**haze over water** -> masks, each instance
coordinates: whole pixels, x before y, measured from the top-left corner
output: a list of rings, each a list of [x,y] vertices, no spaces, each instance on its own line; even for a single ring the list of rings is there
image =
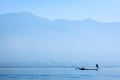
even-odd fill
[[[80,79],[85,80],[114,80],[114,79],[118,80],[120,77],[119,73],[120,71],[120,57],[119,59],[120,53],[120,9],[119,11],[120,5],[120,0],[98,0],[100,1],[92,0],[42,0],[19,0],[21,1],[15,0],[1,0],[0,3],[0,80],[58,80],[76,80]],[[100,64],[100,71],[87,71],[73,70],[77,67],[81,67],[94,68],[95,64]]]

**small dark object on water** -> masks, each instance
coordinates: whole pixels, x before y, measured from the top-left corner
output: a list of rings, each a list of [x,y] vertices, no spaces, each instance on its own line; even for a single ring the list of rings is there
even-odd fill
[[[82,70],[96,70],[96,72],[99,68],[98,64],[96,64],[96,68],[94,69],[90,69],[82,67],[83,68],[77,68],[75,69]]]
[[[96,66],[97,70],[99,67],[97,63]]]

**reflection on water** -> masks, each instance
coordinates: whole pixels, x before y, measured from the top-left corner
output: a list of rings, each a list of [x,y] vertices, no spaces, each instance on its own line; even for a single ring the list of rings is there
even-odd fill
[[[119,80],[120,78],[120,68],[118,67],[103,67],[98,70],[99,71],[94,70],[86,71],[75,70],[74,67],[0,67],[0,80]]]

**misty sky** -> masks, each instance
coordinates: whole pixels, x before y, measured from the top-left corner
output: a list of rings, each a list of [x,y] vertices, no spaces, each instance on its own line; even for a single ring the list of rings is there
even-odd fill
[[[120,0],[0,0],[0,14],[8,13],[12,13],[19,12],[15,14],[19,16],[20,17],[17,18],[16,17],[12,17],[13,19],[6,17],[5,16],[5,20],[1,20],[0,25],[1,30],[0,36],[1,40],[0,41],[0,63],[8,62],[31,62],[35,63],[54,62],[58,63],[67,62],[75,64],[84,63],[89,63],[89,64],[98,62],[99,63],[115,63],[119,62],[120,44],[119,42],[120,40],[119,23],[114,23],[112,24],[111,22],[120,22]],[[51,19],[47,21],[53,24],[51,26],[46,22],[47,27],[41,24],[40,29],[37,24],[31,22],[32,25],[29,25],[28,22],[31,21],[35,21],[31,19],[36,19],[36,15],[37,15],[37,19],[41,17],[49,19]],[[88,25],[87,26],[87,28],[81,27],[79,25],[75,24],[76,26],[69,24],[64,23],[67,19],[70,24],[69,20],[83,20],[83,19],[87,19],[86,23],[88,23],[89,24],[84,24],[84,20],[82,26]],[[111,23],[100,23],[98,22],[109,22]],[[61,21],[59,20],[57,21],[56,19],[62,19]],[[101,28],[101,24],[102,26],[104,25],[105,26]],[[29,13],[23,13],[25,12],[31,12]],[[12,24],[12,20],[16,20],[13,22]],[[23,23],[23,24],[18,23],[21,22],[19,20]],[[27,20],[24,22],[22,22],[23,20]],[[69,25],[67,27],[67,29],[65,25]],[[43,27],[45,27],[43,31],[42,32]],[[23,18],[26,17],[30,19]],[[28,24],[28,26],[25,25],[24,24]],[[28,27],[31,26],[33,27],[31,28]],[[25,33],[24,29],[26,29]],[[60,25],[58,24],[61,23]],[[8,25],[10,24],[11,26]],[[73,22],[74,25],[74,21]]]
[[[50,19],[52,19],[52,20],[57,18],[60,19],[77,20],[79,20],[89,18],[99,21],[104,22],[109,22],[120,21],[120,0],[0,0],[0,13],[18,12],[24,11],[27,12],[32,12],[32,13],[37,15],[43,17]]]

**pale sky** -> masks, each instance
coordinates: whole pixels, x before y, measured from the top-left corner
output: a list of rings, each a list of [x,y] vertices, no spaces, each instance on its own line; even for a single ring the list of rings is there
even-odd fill
[[[0,13],[4,13],[17,12],[32,12],[32,13],[41,17],[47,18],[52,20],[56,19],[60,19],[75,20],[80,20],[88,18],[102,22],[109,22],[120,21],[120,0],[0,0]]]
[[[10,17],[0,18],[0,63],[8,62],[13,61],[20,62],[22,61],[27,63],[33,61],[33,63],[37,62],[38,60],[38,63],[47,62],[51,62],[53,61],[59,63],[68,62],[72,63],[72,62],[76,64],[87,63],[87,62],[91,64],[93,62],[102,63],[107,63],[111,65],[111,63],[115,64],[120,63],[120,58],[119,60],[120,52],[120,26],[119,28],[120,23],[106,23],[107,24],[96,22],[96,21],[105,22],[113,22],[118,21],[120,22],[120,0],[0,0],[0,14],[8,13],[21,12],[30,12],[38,16],[52,20],[56,19],[77,20],[90,19],[97,20],[93,22],[91,21],[93,20],[90,21],[95,25],[86,23],[85,25],[81,23],[82,27],[78,24],[73,25],[69,24],[72,22],[69,22],[68,26],[64,26],[67,25],[64,21],[60,24],[62,25],[57,24],[57,27],[54,20],[51,27],[46,21],[46,26],[42,24],[38,24],[34,23],[32,19],[30,17],[30,20],[22,16],[9,18]],[[86,28],[83,27],[87,24]],[[20,23],[19,20],[23,20]],[[36,17],[33,15],[29,15],[31,16]],[[30,29],[30,25],[32,26]],[[25,13],[20,13],[23,14]]]

